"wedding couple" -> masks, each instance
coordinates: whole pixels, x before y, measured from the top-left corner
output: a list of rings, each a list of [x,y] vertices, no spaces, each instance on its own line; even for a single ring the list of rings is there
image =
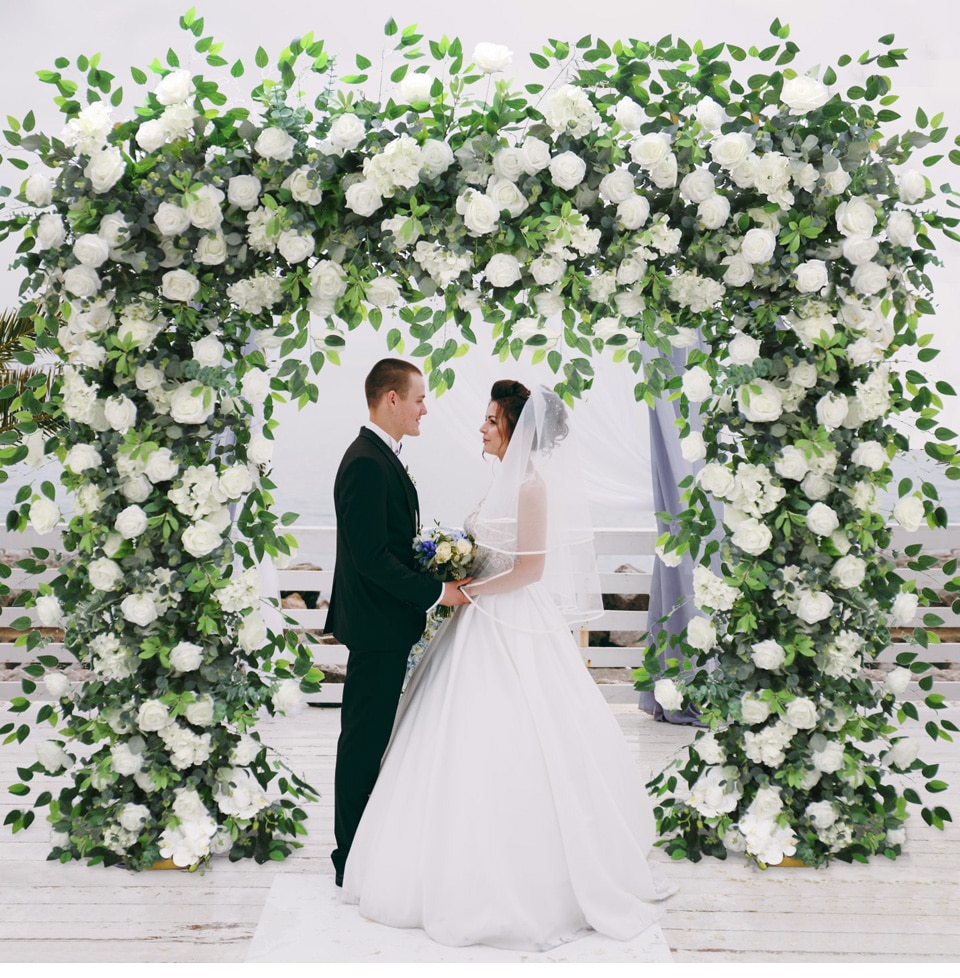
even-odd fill
[[[557,394],[511,381],[496,382],[480,429],[484,453],[495,461],[492,485],[464,526],[479,546],[470,581],[441,584],[415,570],[412,541],[420,525],[416,490],[398,456],[403,436],[416,436],[426,411],[424,376],[410,363],[389,358],[376,363],[365,384],[371,421],[345,453],[336,478],[337,555],[327,628],[349,649],[335,777],[335,874],[346,902],[357,903],[362,916],[391,926],[421,928],[438,943],[543,951],[594,930],[625,941],[635,937],[661,917],[657,903],[671,892],[645,862],[652,839],[652,815],[618,724],[586,670],[569,629],[599,609],[599,587],[583,484],[569,432],[566,408]],[[397,708],[410,648],[423,631],[426,612],[438,603],[463,607],[444,623],[426,651]]]

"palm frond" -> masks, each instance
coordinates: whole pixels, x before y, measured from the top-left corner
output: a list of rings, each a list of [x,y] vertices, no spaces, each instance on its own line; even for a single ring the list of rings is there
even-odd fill
[[[0,366],[15,362],[15,354],[24,350],[23,339],[36,333],[33,318],[20,316],[16,311],[10,310],[0,311]]]
[[[0,368],[0,391],[12,387],[16,392],[0,400],[0,434],[18,429],[22,419],[17,417],[20,411],[13,412],[13,403],[30,389],[36,397],[36,389],[30,382],[39,375],[45,378],[47,391],[51,388],[59,372],[59,367],[50,367],[46,369],[20,369]],[[30,419],[41,429],[50,435],[64,425],[62,419],[43,412],[31,415]]]

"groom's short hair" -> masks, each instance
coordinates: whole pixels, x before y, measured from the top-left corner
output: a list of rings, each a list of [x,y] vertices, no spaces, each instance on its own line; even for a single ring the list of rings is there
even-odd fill
[[[405,398],[409,391],[412,378],[422,374],[418,367],[411,363],[394,358],[385,358],[376,363],[365,380],[365,394],[368,407],[374,409],[388,392],[395,391],[400,398]]]

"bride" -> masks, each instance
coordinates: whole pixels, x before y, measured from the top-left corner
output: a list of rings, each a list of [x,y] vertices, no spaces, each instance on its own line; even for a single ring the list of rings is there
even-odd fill
[[[481,430],[484,452],[497,460],[492,487],[465,525],[479,545],[471,583],[464,590],[472,602],[446,621],[430,645],[404,694],[388,750],[346,863],[342,896],[366,918],[396,927],[422,928],[435,942],[455,946],[483,944],[512,949],[545,950],[594,930],[623,941],[633,938],[660,918],[657,902],[673,892],[653,877],[645,858],[652,840],[652,816],[619,726],[585,668],[569,629],[599,613],[599,585],[582,483],[561,399],[543,387],[532,392],[515,381],[496,382]]]

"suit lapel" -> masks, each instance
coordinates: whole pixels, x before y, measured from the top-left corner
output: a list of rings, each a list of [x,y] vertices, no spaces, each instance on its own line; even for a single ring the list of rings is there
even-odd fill
[[[378,448],[397,474],[406,497],[412,521],[416,532],[420,529],[418,494],[414,485],[406,469],[397,456],[379,435],[363,426],[359,433]]]

